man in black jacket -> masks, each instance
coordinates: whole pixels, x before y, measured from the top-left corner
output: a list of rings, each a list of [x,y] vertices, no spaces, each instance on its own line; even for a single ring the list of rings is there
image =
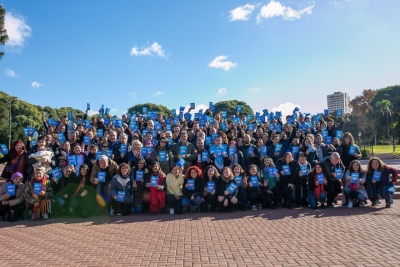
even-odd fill
[[[337,178],[336,177],[336,169],[337,169],[341,168],[343,173],[344,169],[344,166],[340,158],[340,157],[339,153],[335,152],[333,152],[330,156],[330,157],[324,160],[321,165],[324,173],[328,182],[326,187],[327,195],[327,207],[329,208],[333,208],[333,202],[336,202],[335,197],[336,199],[337,195],[341,192],[341,180]]]

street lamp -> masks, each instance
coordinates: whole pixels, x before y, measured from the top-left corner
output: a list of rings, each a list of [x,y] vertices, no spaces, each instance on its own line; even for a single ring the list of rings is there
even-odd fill
[[[392,138],[393,152],[395,152],[395,133],[394,124],[393,115],[391,114],[392,131]],[[393,111],[393,102],[389,102],[391,103],[392,113]],[[388,141],[389,139],[389,125],[388,127]],[[388,94],[383,94],[386,96],[390,97],[390,95]],[[388,119],[388,112],[386,112],[387,114],[387,121]],[[397,93],[394,95],[397,96]]]
[[[9,102],[9,142],[8,146],[10,150],[11,148],[11,140],[12,136],[11,127],[12,118],[11,109],[13,100],[17,99],[15,98],[17,97],[10,97]]]
[[[360,144],[361,132],[358,132],[358,147],[360,147]]]

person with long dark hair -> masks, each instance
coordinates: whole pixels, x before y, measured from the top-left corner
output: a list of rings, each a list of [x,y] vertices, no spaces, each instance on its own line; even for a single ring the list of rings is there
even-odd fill
[[[360,207],[365,207],[365,202],[367,199],[367,193],[365,189],[364,184],[366,181],[366,174],[358,160],[354,160],[349,164],[349,168],[346,172],[344,176],[344,181],[345,183],[343,191],[345,196],[345,200],[348,208],[353,208],[353,199],[358,203]]]
[[[320,163],[316,163],[314,170],[309,174],[308,179],[308,202],[311,209],[316,209],[318,205],[318,201],[320,204],[319,208],[323,209],[324,207],[325,209],[325,204],[327,197],[326,185],[328,184],[327,178]]]
[[[210,165],[205,168],[204,173],[204,183],[205,183],[203,196],[204,202],[202,202],[200,208],[202,212],[207,211],[215,211],[217,204],[216,185],[220,175],[217,169],[212,165]]]
[[[114,209],[116,215],[123,215],[125,216],[129,214],[131,210],[131,206],[132,206],[134,202],[133,193],[133,178],[130,173],[130,166],[126,163],[121,163],[119,166],[119,173],[115,175],[112,179],[111,184],[111,188],[110,192],[111,196],[111,202]]]
[[[389,166],[382,162],[382,160],[377,157],[374,157],[369,160],[367,167],[367,181],[369,196],[373,206],[378,205],[379,203],[378,193],[385,200],[386,204],[386,208],[390,208],[393,202],[392,197],[395,191],[395,186],[393,185],[397,182],[398,176],[397,170]]]
[[[8,154],[6,154],[1,158],[0,159],[0,163],[6,163],[6,165],[3,170],[1,177],[5,179],[6,180],[10,180],[11,176],[17,172],[23,174],[25,173],[25,163],[26,149],[24,143],[20,140],[16,140],[18,141],[13,142],[10,149],[9,150]]]

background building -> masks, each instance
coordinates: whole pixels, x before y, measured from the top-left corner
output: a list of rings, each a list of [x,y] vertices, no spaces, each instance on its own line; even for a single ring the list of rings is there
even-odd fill
[[[327,96],[327,101],[329,113],[334,112],[338,109],[342,109],[344,115],[350,113],[350,105],[349,107],[350,98],[347,93],[337,92],[333,92],[335,93]]]

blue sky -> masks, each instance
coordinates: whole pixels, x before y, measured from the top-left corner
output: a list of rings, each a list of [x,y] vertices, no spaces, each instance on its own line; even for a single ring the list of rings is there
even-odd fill
[[[317,113],[326,108],[326,95],[338,91],[347,92],[352,98],[361,93],[363,89],[376,89],[400,83],[400,34],[399,0],[376,1],[372,0],[314,0],[269,0],[252,2],[235,0],[225,1],[210,0],[198,1],[76,1],[43,1],[0,0],[7,11],[6,25],[11,41],[4,47],[0,47],[6,54],[0,62],[0,90],[36,105],[57,107],[68,106],[84,110],[88,101],[95,110],[103,104],[111,109],[113,114],[120,115],[134,104],[150,102],[174,108],[194,102],[201,107],[210,101],[215,102],[234,99],[245,101],[256,111],[269,110],[281,110],[285,114],[298,105],[304,112]]]

